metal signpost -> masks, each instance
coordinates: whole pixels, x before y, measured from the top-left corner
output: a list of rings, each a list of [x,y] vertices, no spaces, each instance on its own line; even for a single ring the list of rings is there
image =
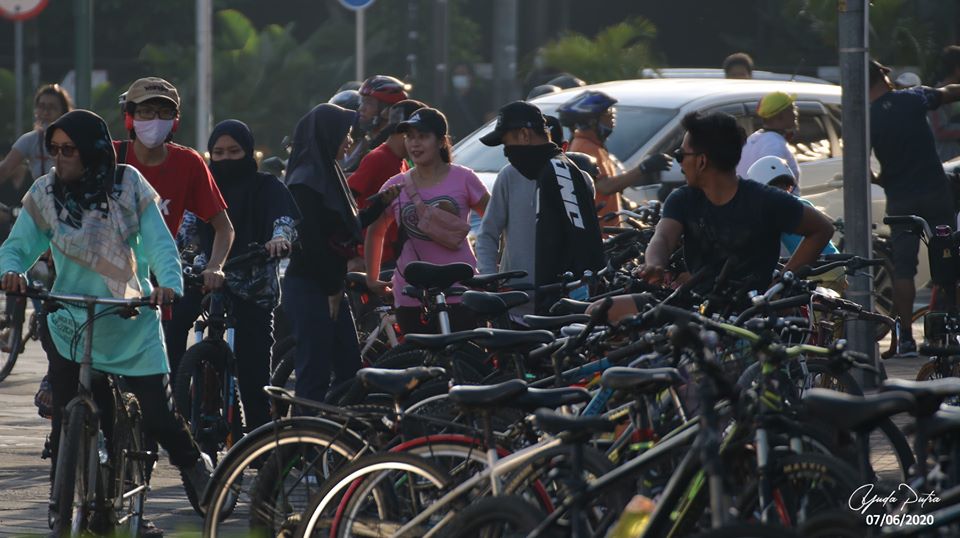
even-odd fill
[[[364,80],[365,64],[365,24],[364,11],[374,3],[374,0],[339,0],[340,4],[344,7],[356,13],[356,64],[355,79],[359,81]]]
[[[27,20],[36,16],[46,7],[48,0],[0,0],[0,16],[14,21],[15,79],[14,135],[19,136],[23,131],[23,106],[24,102],[23,83],[23,21]]]
[[[871,186],[869,177],[870,155],[868,94],[867,86],[868,38],[868,0],[839,0],[839,11],[838,38],[841,72],[843,123],[843,166],[845,233],[846,250],[852,254],[866,258],[872,257],[871,221]],[[850,328],[849,339],[852,349],[866,353],[876,360],[874,331],[871,323],[853,322]],[[847,293],[849,298],[867,309],[872,309],[872,278],[852,278]]]

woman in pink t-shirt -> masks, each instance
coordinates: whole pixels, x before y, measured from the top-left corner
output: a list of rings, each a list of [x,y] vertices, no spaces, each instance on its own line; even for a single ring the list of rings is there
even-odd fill
[[[365,246],[368,287],[381,294],[388,294],[392,287],[397,320],[404,333],[438,332],[435,319],[428,326],[423,319],[423,309],[417,300],[402,294],[406,282],[402,274],[406,265],[415,260],[439,264],[463,262],[475,267],[477,262],[472,247],[468,241],[463,241],[458,249],[452,250],[433,241],[417,228],[417,214],[415,206],[408,193],[403,190],[396,200],[367,231]],[[489,193],[473,171],[450,162],[450,144],[447,134],[447,122],[443,114],[434,109],[425,108],[414,113],[409,120],[398,125],[397,131],[405,134],[405,148],[414,165],[410,171],[394,176],[385,183],[381,190],[397,185],[403,186],[407,175],[424,203],[451,212],[467,222],[471,209],[482,215],[489,199]],[[378,280],[384,235],[388,225],[394,221],[399,221],[404,241],[391,284]],[[465,330],[476,326],[471,314],[457,306],[451,307],[450,316],[453,330]],[[458,298],[450,297],[448,303],[458,303]]]

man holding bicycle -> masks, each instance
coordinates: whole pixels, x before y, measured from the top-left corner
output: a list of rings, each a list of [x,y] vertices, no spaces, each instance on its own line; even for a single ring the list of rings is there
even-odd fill
[[[874,181],[882,186],[887,198],[886,215],[916,215],[924,218],[932,228],[941,225],[956,227],[955,198],[937,153],[935,140],[927,120],[927,113],[945,104],[960,100],[960,84],[948,85],[937,89],[923,86],[895,91],[888,75],[891,70],[873,59],[869,67],[870,128],[872,148],[881,166],[881,171]],[[892,260],[894,268],[893,289],[894,312],[903,322],[900,343],[901,355],[916,355],[917,349],[910,324],[916,292],[914,280],[917,272],[919,237],[910,231],[909,227],[893,225],[891,229]]]

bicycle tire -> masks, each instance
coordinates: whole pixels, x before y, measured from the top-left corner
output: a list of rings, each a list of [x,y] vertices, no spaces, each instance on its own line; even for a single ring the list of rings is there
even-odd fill
[[[528,488],[535,484],[542,484],[548,486],[547,491],[559,491],[561,497],[554,499],[559,505],[564,500],[563,496],[570,496],[578,492],[563,493],[563,489],[569,487],[565,478],[556,475],[556,469],[568,470],[570,464],[568,460],[571,448],[567,446],[561,446],[544,452],[525,466],[514,473],[503,489],[506,494],[516,495],[522,488]],[[595,533],[598,526],[602,525],[602,520],[611,513],[618,513],[629,503],[631,490],[628,483],[615,483],[606,488],[602,493],[593,498],[586,500],[584,514]],[[582,447],[584,481],[589,482],[614,470],[615,466],[606,455],[590,446],[586,445]],[[564,523],[560,528],[567,528]]]
[[[115,536],[137,537],[140,530],[146,497],[147,482],[142,441],[142,417],[139,402],[132,393],[119,393],[120,398],[117,415],[111,458],[114,463],[110,477],[111,488],[108,492],[109,498],[113,499],[116,512],[114,518],[118,525]],[[141,488],[138,493],[132,493]]]
[[[457,538],[487,536],[524,536],[536,528],[545,516],[543,512],[520,496],[511,495],[498,497],[487,497],[471,504],[461,511],[440,530],[438,536],[444,538]],[[504,531],[511,531],[505,535]]]
[[[215,471],[204,499],[210,510],[204,519],[203,535],[210,538],[216,538],[224,518],[211,516],[233,497],[250,501],[250,513],[244,517],[250,521],[256,509],[263,513],[284,513],[275,507],[255,504],[259,498],[256,490],[260,487],[260,480],[256,481],[251,492],[243,491],[244,474],[257,468],[262,472],[272,453],[285,447],[306,446],[329,448],[345,461],[350,461],[364,450],[363,441],[358,435],[329,420],[310,417],[297,417],[263,425],[246,435],[225,457]],[[275,532],[279,529],[268,529]]]
[[[882,433],[885,437],[888,445],[893,451],[898,463],[900,476],[905,479],[909,476],[910,468],[915,464],[915,457],[910,443],[903,433],[890,418],[881,421],[874,431]],[[834,381],[825,387],[856,396],[861,396],[865,393],[862,388],[849,372],[837,372],[824,359],[813,357],[806,359],[808,371],[814,376],[819,375],[832,377]],[[759,373],[760,362],[752,364],[746,369],[738,380],[737,385],[742,388],[748,388]],[[824,386],[823,378],[815,386]],[[877,455],[878,451],[873,451],[873,455]]]
[[[296,344],[296,338],[292,335],[288,335],[277,339],[272,348],[271,357],[283,357],[291,350],[295,348]],[[274,366],[274,371],[279,365],[279,361]]]
[[[87,405],[78,402],[70,410],[61,429],[61,434],[54,485],[53,498],[57,500],[54,508],[55,516],[52,535],[57,537],[78,536],[86,530],[88,516],[86,503],[82,501],[88,494],[90,471],[88,467],[91,461],[89,452],[92,446],[88,436],[89,429],[93,427],[89,422],[91,417]]]
[[[420,503],[427,499],[428,492],[435,501],[452,483],[452,479],[441,469],[426,459],[412,454],[389,453],[365,456],[340,469],[326,481],[305,511],[295,534],[298,538],[330,535],[337,536],[351,536],[343,533],[347,527],[356,524],[397,526],[404,523],[398,506],[389,506],[390,502],[399,500],[389,498],[387,486],[379,487],[382,483],[392,484],[396,482],[383,480],[385,473],[392,472],[410,473],[424,482],[417,482],[417,496]],[[365,488],[378,488],[378,494],[373,494],[373,500],[379,513],[387,516],[361,522],[354,518],[342,522],[334,528],[334,517],[341,513],[354,514],[358,511],[357,504],[363,500],[362,494],[370,490]],[[413,479],[400,481],[412,485]],[[386,517],[396,517],[395,521]],[[408,515],[417,513],[411,510]]]
[[[295,358],[296,348],[294,347],[286,352],[282,358],[277,362],[277,366],[271,374],[270,385],[273,386],[287,388],[293,391],[294,387],[290,386],[290,377],[295,369]],[[283,401],[271,398],[270,402],[272,413],[274,417],[286,417],[289,415],[290,405]]]
[[[782,517],[790,517],[790,522],[779,521],[781,528],[786,524],[794,526],[801,525],[820,513],[845,504],[854,490],[861,484],[857,471],[845,461],[832,456],[812,453],[788,454],[778,458],[771,468],[771,484],[779,502],[778,508],[783,511]],[[738,513],[751,517],[759,517],[759,511],[756,506],[758,486],[756,480],[750,480],[742,495],[738,496]],[[811,513],[803,514],[803,520],[797,517],[798,505]],[[803,501],[796,501],[797,494],[806,496]],[[815,504],[819,499],[821,506]],[[811,494],[820,495],[811,498]],[[792,508],[796,510],[788,512]]]
[[[0,382],[6,379],[12,371],[20,354],[22,353],[24,348],[23,335],[23,328],[25,320],[26,302],[26,298],[22,297],[11,297],[6,297],[6,301],[14,301],[13,305],[9,306],[10,312],[7,320],[6,327],[0,327],[0,329],[9,329],[9,333],[7,339],[7,344],[10,350],[2,354],[3,363],[0,366]],[[7,304],[4,309],[8,308]]]
[[[948,368],[941,368],[937,360],[930,360],[923,364],[918,371],[916,378],[917,381],[926,381],[951,377],[960,377],[960,362],[952,361]]]
[[[178,410],[188,421],[191,433],[203,452],[210,456],[214,463],[219,462],[220,447],[228,448],[242,437],[242,408],[240,403],[238,386],[234,385],[235,416],[231,417],[224,416],[222,394],[220,400],[220,418],[226,425],[226,429],[216,428],[214,429],[227,432],[223,439],[210,440],[201,438],[199,429],[200,410],[198,406],[205,399],[203,394],[195,391],[197,375],[207,367],[216,372],[217,390],[222,390],[222,374],[232,362],[232,352],[226,342],[219,340],[204,340],[187,349],[182,358],[177,373],[177,380],[174,386],[174,399]],[[188,500],[193,508],[202,517],[207,513],[193,489],[189,487],[185,489]],[[225,505],[222,517],[227,517],[233,510],[233,506]],[[203,415],[210,414],[204,411]]]

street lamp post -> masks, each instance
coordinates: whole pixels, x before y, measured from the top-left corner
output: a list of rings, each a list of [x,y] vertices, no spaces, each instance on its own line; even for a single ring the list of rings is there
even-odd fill
[[[74,97],[76,105],[80,108],[88,109],[92,106],[91,83],[93,59],[93,23],[92,8],[93,0],[75,0],[75,91]]]
[[[843,173],[845,230],[844,231],[845,249],[852,254],[867,258],[872,256],[871,209],[871,185],[869,177],[870,154],[867,62],[869,57],[868,38],[868,0],[846,0],[839,3],[838,40],[841,72],[843,123]],[[855,322],[849,325],[849,343],[852,349],[868,354],[876,361],[875,336],[872,322]],[[865,308],[872,309],[872,278],[853,277],[847,292],[848,297]]]

